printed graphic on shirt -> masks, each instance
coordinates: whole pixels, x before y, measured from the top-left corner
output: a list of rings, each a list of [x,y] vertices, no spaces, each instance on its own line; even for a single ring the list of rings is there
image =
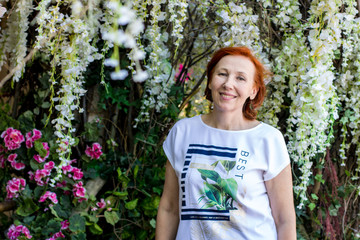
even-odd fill
[[[190,144],[185,158],[184,166],[181,173],[181,180],[180,180],[182,195],[182,199],[181,220],[199,220],[222,221],[230,221],[230,211],[240,209],[237,200],[238,182],[240,178],[235,175],[239,175],[238,166],[236,156],[238,148],[221,147],[212,145]],[[191,185],[186,185],[187,181],[191,181]]]

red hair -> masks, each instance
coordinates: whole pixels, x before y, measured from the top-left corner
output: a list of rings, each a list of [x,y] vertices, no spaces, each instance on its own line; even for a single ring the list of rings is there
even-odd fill
[[[267,72],[262,63],[252,54],[251,50],[246,47],[228,47],[222,48],[216,51],[209,62],[207,66],[207,80],[208,78],[207,85],[205,91],[205,98],[212,102],[211,90],[209,89],[209,85],[212,79],[212,75],[215,67],[218,62],[224,57],[228,55],[238,55],[246,57],[254,64],[255,68],[255,73],[254,80],[255,86],[258,90],[257,94],[252,101],[249,97],[245,102],[243,108],[243,113],[245,118],[251,120],[256,119],[257,114],[257,110],[262,104],[264,100],[266,93],[266,89],[264,81],[264,76]]]

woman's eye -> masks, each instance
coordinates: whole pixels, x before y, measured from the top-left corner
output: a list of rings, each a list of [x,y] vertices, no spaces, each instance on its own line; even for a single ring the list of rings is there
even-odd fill
[[[237,79],[242,81],[246,79],[243,77],[237,77]]]
[[[220,73],[217,75],[222,76],[226,76],[228,74],[224,73]]]

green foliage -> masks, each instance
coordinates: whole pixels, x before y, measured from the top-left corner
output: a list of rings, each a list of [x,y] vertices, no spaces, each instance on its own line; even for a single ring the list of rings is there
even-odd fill
[[[84,232],[85,230],[85,218],[79,215],[80,214],[75,214],[69,218],[70,225],[69,227],[72,232]]]
[[[39,208],[33,201],[31,198],[25,198],[18,208],[17,207],[16,213],[21,216],[26,217],[32,214],[38,210]]]

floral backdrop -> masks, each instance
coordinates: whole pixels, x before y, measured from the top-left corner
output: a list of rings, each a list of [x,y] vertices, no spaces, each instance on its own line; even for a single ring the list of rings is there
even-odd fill
[[[256,0],[251,1],[207,0],[87,0],[1,0],[0,5],[0,181],[0,239],[154,239],[157,209],[163,186],[165,157],[160,147],[168,131],[177,119],[207,112],[210,106],[203,96],[206,79],[206,64],[214,50],[224,46],[249,46],[272,73],[267,79],[268,96],[260,110],[259,119],[280,129],[285,136],[292,163],[298,239],[360,239],[360,100],[360,32],[359,3],[355,0],[289,0]]]

